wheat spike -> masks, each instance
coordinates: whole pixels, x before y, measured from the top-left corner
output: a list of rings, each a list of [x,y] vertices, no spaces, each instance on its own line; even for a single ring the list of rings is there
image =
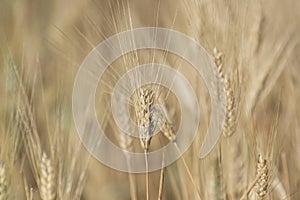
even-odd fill
[[[170,141],[174,141],[176,137],[176,135],[174,133],[173,126],[172,128],[171,124],[167,121],[166,120],[162,128],[162,131],[166,138]]]
[[[4,164],[0,164],[0,200],[4,200],[7,199],[7,183],[6,172]]]
[[[232,85],[232,83],[228,77],[226,76],[224,80],[225,85],[226,99],[226,116],[224,125],[223,130],[223,135],[227,137],[232,135],[235,132],[236,128],[237,112],[236,114],[237,107],[236,109],[237,104]]]
[[[262,199],[267,195],[269,187],[269,173],[270,175],[269,168],[270,170],[268,163],[266,159],[265,160],[261,154],[258,155],[257,170],[256,170],[257,172],[256,177],[249,186],[240,199],[241,200],[246,199],[251,190],[256,186],[256,193],[259,199]]]
[[[267,160],[263,158],[261,154],[259,154],[258,159],[257,170],[257,174],[261,176],[260,177],[257,182],[256,185],[257,185],[257,189],[256,192],[258,197],[260,198],[264,198],[268,192],[269,184],[269,169],[268,165]]]
[[[237,97],[236,99],[233,83],[227,74],[225,77],[223,69],[223,64],[224,54],[221,52],[215,47],[213,50],[214,57],[214,61],[218,69],[219,75],[224,84],[224,86],[226,97],[226,115],[225,122],[223,127],[223,131],[222,131],[224,136],[227,137],[231,136],[235,131],[236,130],[237,112],[238,108],[237,107]]]
[[[221,52],[215,47],[213,50],[214,57],[214,61],[218,69],[219,74],[223,81],[224,79],[223,66],[223,62],[224,54]]]
[[[135,108],[137,119],[138,124],[140,128],[140,139],[142,148],[147,152],[152,138],[153,132],[153,128],[152,111],[154,103],[154,93],[152,89],[146,88],[139,88],[137,92],[138,96],[135,100]]]
[[[148,88],[139,88],[137,91],[137,97],[134,101],[135,109],[137,120],[137,122],[139,126],[140,142],[145,154],[146,172],[146,199],[149,200],[149,182],[148,163],[147,154],[149,150],[150,143],[152,138],[154,129],[153,128],[153,121],[152,117],[153,113],[152,114],[154,103],[154,93],[152,89]]]
[[[54,168],[51,159],[49,159],[45,153],[43,153],[41,162],[40,171],[41,174],[40,179],[40,194],[42,199],[45,200],[51,200],[55,199],[56,194],[55,193],[55,179]]]

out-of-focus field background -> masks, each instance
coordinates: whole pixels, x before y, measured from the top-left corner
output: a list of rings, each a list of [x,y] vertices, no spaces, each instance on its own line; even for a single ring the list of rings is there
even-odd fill
[[[221,199],[239,199],[244,195],[248,199],[260,199],[260,193],[263,199],[300,199],[300,109],[298,105],[300,98],[300,11],[300,1],[291,0],[283,1],[253,1],[159,0],[130,0],[126,1],[116,0],[55,0],[49,1],[27,0],[0,0],[0,199],[101,199],[105,200],[122,199],[146,199],[145,174],[129,174],[116,171],[105,166],[89,155],[78,138],[72,115],[72,91],[76,73],[84,59],[93,48],[106,38],[116,33],[138,27],[156,26],[174,29],[187,34],[201,44],[218,66],[222,65],[223,73],[231,83],[228,92],[232,99],[228,124],[228,130],[223,133],[218,144],[208,157],[202,160],[198,159],[198,152],[209,123],[210,109],[209,95],[201,77],[196,76],[191,66],[181,59],[177,60],[174,55],[157,52],[155,60],[161,61],[165,58],[170,67],[184,66],[177,70],[185,75],[197,91],[201,111],[199,132],[191,148],[177,161],[163,170],[164,182],[160,171],[150,172],[149,193],[150,199],[157,199],[161,192],[161,199],[199,199],[198,192],[204,200]],[[105,126],[105,130],[116,144],[122,145],[113,121],[105,108],[111,88],[115,83],[108,70],[106,79],[99,84],[97,96],[105,98],[97,103],[98,120]],[[171,99],[168,106],[175,130],[178,120],[176,103]],[[125,73],[124,65],[132,66],[120,59],[112,65],[121,73]],[[160,148],[158,140],[167,143],[166,138],[153,138],[152,149]],[[139,51],[140,60],[148,61],[147,52]],[[141,151],[138,139],[131,144],[137,151]],[[264,176],[256,178],[261,171]],[[264,160],[258,160],[260,154]]]

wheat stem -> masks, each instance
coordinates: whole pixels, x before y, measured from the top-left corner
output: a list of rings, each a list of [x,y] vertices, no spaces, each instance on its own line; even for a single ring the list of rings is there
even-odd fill
[[[145,157],[146,173],[145,183],[146,185],[146,199],[149,200],[150,196],[149,191],[149,172],[148,159],[148,155],[147,157],[148,150],[145,150],[144,155],[145,153]]]
[[[162,164],[160,174],[159,190],[158,196],[158,200],[162,200],[163,189],[164,179],[164,155],[163,153]]]
[[[168,121],[167,118],[166,120],[162,128],[162,129],[164,136],[172,142],[173,142],[178,152],[181,153],[181,152],[175,140],[176,136],[173,129],[171,125]],[[192,183],[194,188],[195,188],[198,199],[201,200],[201,197],[200,192],[189,169],[184,157],[182,156],[180,157],[183,162],[185,169]]]
[[[181,159],[183,163],[187,173],[192,183],[194,188],[195,188],[198,199],[201,200],[201,198],[200,191],[199,191],[194,179],[188,166],[186,162],[184,157],[182,156],[181,155]],[[181,152],[177,144],[175,143],[174,143],[179,153],[181,153]]]
[[[285,178],[284,182],[285,181],[287,193],[288,192],[290,191],[289,180],[289,174],[287,162],[286,155],[285,153],[282,153],[281,157],[282,161],[283,169],[283,173]],[[287,196],[287,200],[290,200],[290,198],[291,197]]]

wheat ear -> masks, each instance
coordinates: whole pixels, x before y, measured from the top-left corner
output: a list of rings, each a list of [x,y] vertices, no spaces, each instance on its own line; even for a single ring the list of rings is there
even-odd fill
[[[218,69],[219,74],[222,80],[224,80],[223,64],[224,54],[221,52],[215,47],[213,50],[214,57],[214,61]]]
[[[266,159],[263,158],[261,154],[259,154],[257,168],[257,174],[261,174],[260,177],[257,182],[257,188],[256,193],[259,198],[264,198],[268,192],[269,184],[269,167]]]
[[[140,128],[140,137],[141,145],[144,150],[144,151],[148,152],[150,144],[152,137],[152,131],[153,133],[152,126],[153,122],[152,117],[152,111],[154,103],[154,93],[152,89],[146,88],[141,88],[137,91],[138,95],[135,101],[135,108],[138,124]]]
[[[6,170],[4,164],[0,164],[0,200],[4,200],[7,199],[7,185]]]
[[[40,165],[40,194],[42,199],[45,200],[51,200],[55,199],[56,194],[55,193],[55,176],[53,164],[51,160],[52,159],[49,159],[45,153],[43,153]]]
[[[258,157],[257,168],[257,173],[256,177],[253,181],[249,186],[245,193],[244,193],[240,199],[240,200],[245,199],[246,199],[247,196],[256,184],[257,187],[256,192],[257,196],[261,199],[265,197],[268,191],[269,185],[269,166],[266,159],[265,160],[261,154],[260,153]]]
[[[139,88],[137,92],[137,97],[135,100],[135,109],[137,120],[140,130],[139,129],[140,139],[141,145],[144,151],[145,156],[146,170],[146,199],[149,200],[149,182],[148,161],[147,156],[149,149],[149,148],[153,134],[153,125],[152,112],[154,104],[154,93],[152,89],[148,88]]]
[[[215,47],[213,51],[214,55],[214,61],[218,69],[219,75],[224,84],[224,86],[226,97],[226,116],[225,121],[222,132],[225,137],[229,137],[230,136],[234,133],[236,129],[238,104],[237,98],[235,95],[234,86],[233,82],[229,77],[227,74],[225,77],[223,69],[223,64],[224,54],[221,52],[216,48]]]

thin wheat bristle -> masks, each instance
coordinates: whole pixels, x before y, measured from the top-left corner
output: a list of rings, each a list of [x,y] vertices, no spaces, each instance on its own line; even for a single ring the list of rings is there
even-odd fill
[[[152,89],[148,88],[141,88],[136,92],[138,92],[138,96],[135,100],[135,110],[137,118],[137,122],[140,128],[140,139],[142,147],[145,151],[148,151],[149,147],[152,138],[153,132],[152,128],[153,129],[152,125],[153,125],[152,115],[152,111],[154,104],[154,93]]]
[[[8,199],[7,198],[7,185],[6,170],[4,164],[0,164],[0,200]]]
[[[45,153],[43,153],[41,163],[41,175],[40,180],[41,184],[40,189],[41,198],[44,200],[51,200],[55,199],[56,194],[55,193],[55,177],[54,168],[51,159],[49,159]]]
[[[257,173],[258,175],[261,174],[259,179],[258,180],[256,186],[257,184],[257,189],[256,191],[257,195],[259,198],[263,198],[267,195],[269,186],[269,169],[268,165],[267,160],[263,158],[261,154],[259,154],[257,168]]]

